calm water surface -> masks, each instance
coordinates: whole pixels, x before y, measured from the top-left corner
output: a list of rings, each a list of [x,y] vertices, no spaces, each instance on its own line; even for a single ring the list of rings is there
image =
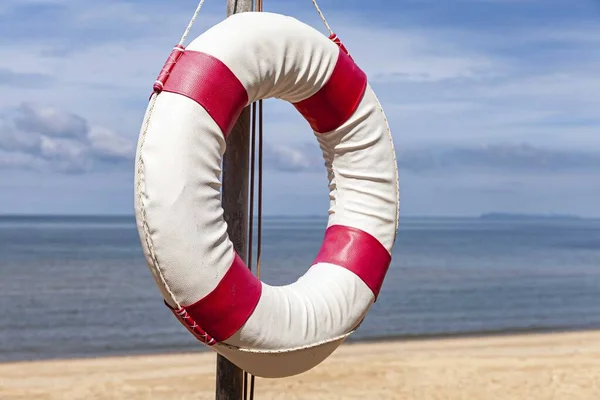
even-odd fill
[[[524,221],[469,219],[429,219],[405,218],[401,223],[391,266],[379,299],[358,331],[352,336],[352,340],[390,336],[429,335],[511,330],[600,328],[600,220],[538,220]],[[0,361],[13,360],[203,349],[166,309],[143,259],[133,218],[64,218],[0,217]],[[304,272],[318,251],[325,228],[323,219],[267,218],[264,225],[262,275],[269,284],[291,283]]]

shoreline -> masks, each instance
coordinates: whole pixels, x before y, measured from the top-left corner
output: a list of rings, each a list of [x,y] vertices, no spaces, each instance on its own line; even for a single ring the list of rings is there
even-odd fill
[[[573,333],[600,332],[600,325],[596,326],[578,327],[537,327],[497,329],[478,331],[470,331],[443,333],[394,335],[362,337],[355,338],[351,336],[344,342],[343,346],[363,344],[402,343],[438,341],[457,339],[489,339],[515,336],[548,335]],[[58,356],[45,356],[34,358],[17,358],[4,360],[0,359],[0,365],[39,362],[79,360],[85,360],[103,358],[133,357],[192,354],[209,354],[212,350],[199,342],[192,341],[191,345],[183,344],[177,348],[173,347],[152,350],[148,349],[141,349],[137,351],[133,349],[81,354]]]
[[[511,400],[530,398],[538,400],[562,399],[597,400],[600,395],[600,330],[563,333],[548,333],[407,341],[381,341],[377,343],[345,343],[322,363],[306,373],[283,379],[257,379],[256,399],[372,399],[451,400],[480,399],[483,393],[486,399]],[[36,399],[57,400],[95,399],[168,400],[214,399],[215,381],[215,351],[204,351],[173,354],[118,356],[81,359],[0,363],[0,397],[4,400]]]
[[[389,335],[376,337],[353,338],[350,336],[345,343],[374,343],[404,341],[402,342],[417,341],[440,340],[447,339],[490,338],[519,335],[521,336],[569,333],[584,332],[600,332],[600,325],[589,325],[591,326],[571,327],[534,327],[518,328],[494,329],[475,331],[461,331],[445,333],[431,333]]]

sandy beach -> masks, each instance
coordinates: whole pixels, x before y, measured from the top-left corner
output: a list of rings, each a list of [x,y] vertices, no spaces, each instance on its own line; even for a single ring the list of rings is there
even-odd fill
[[[257,379],[256,399],[363,399],[462,400],[491,399],[514,400],[533,399],[600,400],[600,332],[565,333],[385,342],[343,345],[329,359],[308,373],[280,380]],[[215,354],[206,353],[159,355],[14,363],[0,364],[0,400],[87,399],[176,400],[214,398]]]

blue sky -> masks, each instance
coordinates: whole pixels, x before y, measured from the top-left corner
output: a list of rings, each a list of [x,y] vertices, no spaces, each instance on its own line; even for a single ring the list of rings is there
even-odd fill
[[[489,211],[578,214],[600,218],[600,2],[593,0],[399,0],[393,1],[323,0],[319,1],[332,26],[366,72],[390,119],[400,166],[401,209],[402,215],[471,215]],[[133,159],[136,141],[151,86],[173,44],[177,42],[195,6],[195,1],[2,0],[0,7],[0,213],[133,213]],[[265,214],[325,214],[327,209],[327,181],[317,145],[307,125],[288,103],[266,101]],[[265,10],[291,15],[325,32],[309,0],[265,0]],[[207,0],[191,37],[224,18],[225,0]]]

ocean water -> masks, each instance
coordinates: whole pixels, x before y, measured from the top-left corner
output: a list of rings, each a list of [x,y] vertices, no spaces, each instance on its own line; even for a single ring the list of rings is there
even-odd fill
[[[600,327],[600,220],[543,220],[430,219],[404,218],[401,222],[392,262],[379,299],[351,340],[372,339],[394,336],[464,334],[501,331],[582,329]],[[121,354],[206,350],[175,319],[166,308],[145,264],[133,218],[80,218],[0,217],[0,361]],[[317,218],[266,218],[264,222],[262,277],[269,284],[285,284],[297,279],[306,269],[318,251],[325,228],[325,220]]]

